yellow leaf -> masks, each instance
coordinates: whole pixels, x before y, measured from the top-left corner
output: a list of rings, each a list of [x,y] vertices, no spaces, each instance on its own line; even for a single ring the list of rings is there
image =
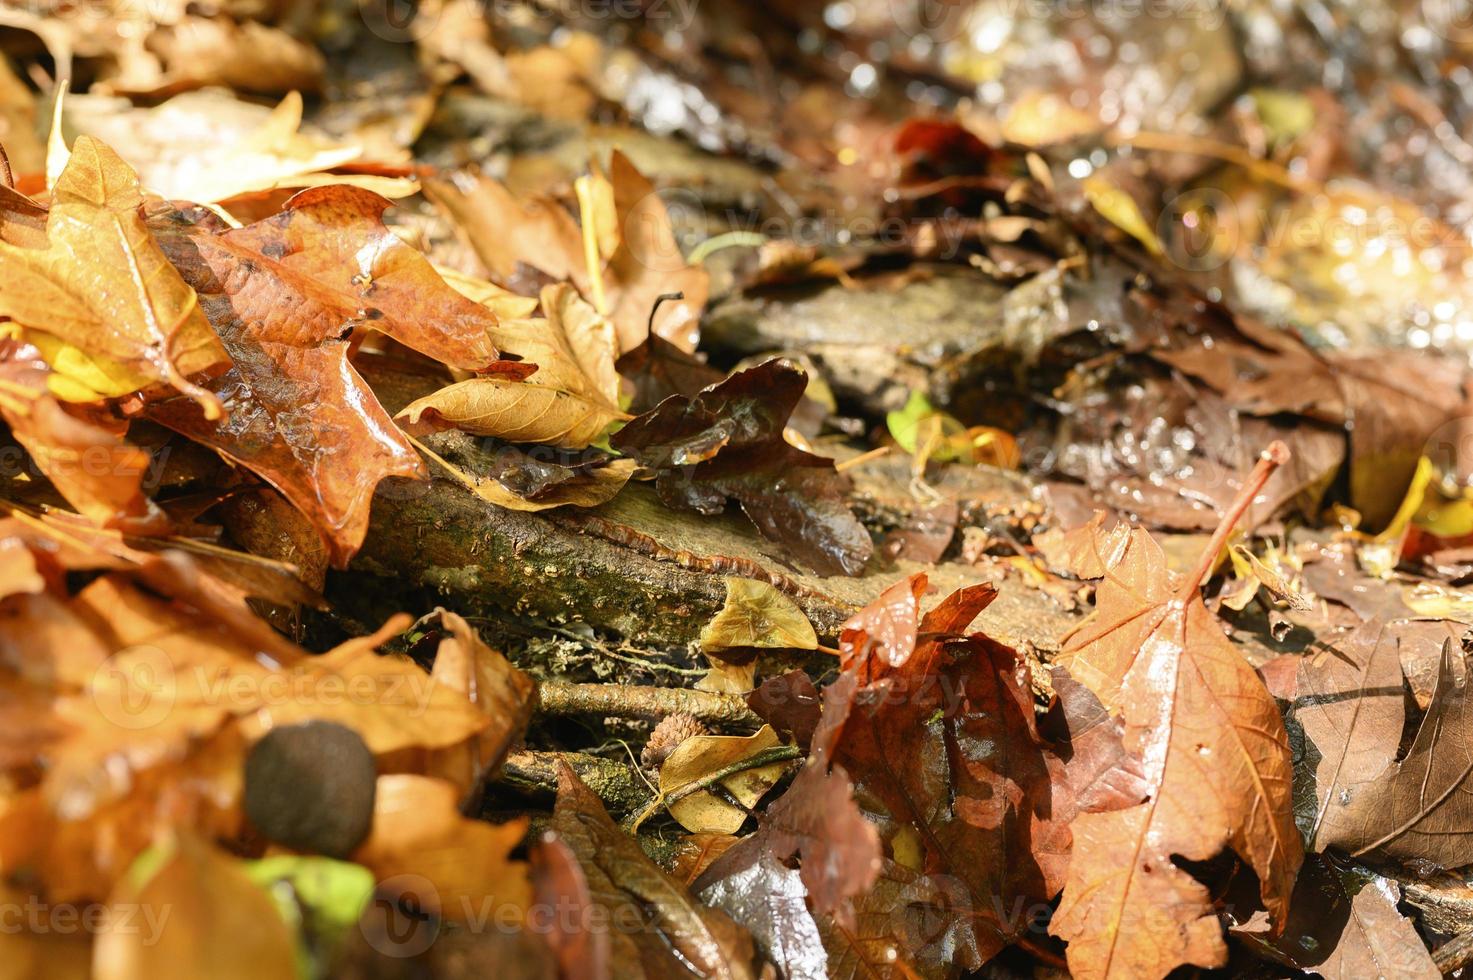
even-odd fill
[[[525,835],[528,821],[524,818],[498,825],[462,816],[458,808],[460,794],[452,783],[417,775],[399,774],[378,777],[372,832],[352,858],[374,872],[384,891],[413,898],[421,908],[436,911],[445,919],[497,924],[518,923],[531,898],[526,865],[507,858]]]
[[[47,222],[48,248],[22,248],[0,240],[0,315],[76,350],[60,373],[89,390],[115,390],[128,376],[166,383],[199,402],[209,416],[218,418],[222,410],[218,398],[185,378],[229,362],[226,354],[198,305],[197,296],[168,261],[148,231],[140,211],[142,196],[136,175],[111,149],[89,137],[80,137],[56,185]]]
[[[782,761],[737,772],[719,781],[722,788],[747,809],[740,808],[705,789],[668,804],[669,813],[689,831],[734,834],[746,819],[747,813],[780,778],[787,763]],[[754,757],[779,745],[781,741],[770,725],[749,736],[698,735],[684,740],[671,754],[660,768],[660,791],[667,796],[723,769]]]
[[[1159,256],[1165,253],[1157,236],[1132,197],[1098,173],[1082,180],[1084,195],[1094,209],[1118,228],[1135,238],[1153,254]]]
[[[745,647],[786,648],[812,650],[818,647],[818,638],[810,622],[793,600],[770,584],[759,580],[734,577],[726,577],[726,598],[723,607],[702,631],[700,638],[702,649],[708,651]]]
[[[459,382],[413,402],[398,415],[407,431],[419,435],[449,427],[511,441],[550,444],[566,448],[586,448],[613,422],[629,417],[618,408],[619,377],[613,365],[618,353],[612,324],[579,297],[571,287],[563,284],[544,288],[540,299],[547,319],[502,321],[491,333],[497,347],[538,365],[537,371],[521,381],[498,377],[479,377]]]

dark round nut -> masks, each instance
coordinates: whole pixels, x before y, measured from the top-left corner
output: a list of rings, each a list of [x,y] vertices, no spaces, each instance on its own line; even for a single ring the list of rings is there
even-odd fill
[[[252,749],[245,763],[244,810],[251,824],[267,839],[295,850],[344,859],[365,839],[371,827],[375,795],[376,767],[372,753],[355,730],[333,722],[317,721],[271,729]]]

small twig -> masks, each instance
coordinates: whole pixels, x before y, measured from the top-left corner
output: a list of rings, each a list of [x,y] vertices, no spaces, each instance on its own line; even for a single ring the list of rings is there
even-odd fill
[[[669,793],[657,797],[626,823],[625,830],[631,834],[635,833],[645,820],[661,809],[714,785],[735,774],[775,763],[799,758],[803,752],[795,745],[779,745],[762,751],[750,757],[737,761],[690,782]]]
[[[740,697],[690,689],[616,684],[580,684],[545,680],[540,686],[540,713],[548,715],[577,715],[581,714],[658,719],[670,714],[686,712],[705,722],[726,727],[760,727],[762,721]]]

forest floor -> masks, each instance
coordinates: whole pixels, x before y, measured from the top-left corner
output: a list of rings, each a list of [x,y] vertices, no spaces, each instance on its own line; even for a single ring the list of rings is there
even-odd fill
[[[719,0],[321,0],[298,4],[0,0],[0,958],[19,977],[282,977],[1158,978],[1181,968],[1237,976],[1442,977],[1473,963],[1473,368],[1473,30],[1460,2],[1068,4],[863,0],[764,6]]]

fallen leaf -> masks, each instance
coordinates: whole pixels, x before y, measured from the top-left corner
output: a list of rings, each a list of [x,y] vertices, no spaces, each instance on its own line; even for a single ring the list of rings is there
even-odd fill
[[[200,292],[200,302],[234,361],[230,370],[209,385],[232,414],[228,421],[212,421],[191,406],[176,400],[150,405],[150,417],[261,475],[310,518],[328,544],[334,565],[342,566],[356,552],[366,534],[372,493],[380,481],[392,476],[424,478],[424,465],[347,360],[349,332],[368,322],[368,311],[342,294],[254,249],[252,229],[239,241],[208,212],[170,210],[153,213],[149,223],[169,259]]]
[[[1445,643],[1431,703],[1406,756],[1368,779],[1342,787],[1334,801],[1343,806],[1332,832],[1327,820],[1320,840],[1360,856],[1372,852],[1405,861],[1415,861],[1425,868],[1460,867],[1473,861],[1473,824],[1467,815],[1473,789],[1467,778],[1473,773],[1473,745],[1468,732],[1473,720],[1473,700],[1469,699],[1467,676],[1460,685],[1453,672],[1453,644]],[[1380,744],[1361,747],[1368,759],[1396,745],[1384,733]]]
[[[152,461],[148,452],[124,441],[126,426],[100,412],[69,406],[48,393],[47,382],[51,372],[35,347],[0,340],[0,415],[38,468],[72,507],[99,525],[124,526],[135,532],[162,532],[170,526],[162,511],[143,494],[142,483]]]
[[[613,422],[627,417],[618,407],[618,376],[614,369],[615,350],[612,325],[581,300],[570,287],[562,285],[545,288],[541,297],[546,320],[502,322],[492,333],[503,348],[538,365],[537,371],[524,379],[485,377],[462,381],[417,400],[398,413],[407,430],[418,436],[446,427],[514,442],[544,443],[571,449],[587,447]]]
[[[607,962],[612,975],[678,975],[690,971],[719,980],[756,980],[751,937],[722,912],[705,907],[649,860],[635,840],[616,827],[599,801],[565,763],[559,770],[559,794],[550,829],[575,857],[587,903],[598,908],[586,910],[589,915],[608,916],[598,921],[635,923],[636,928],[609,930],[578,929],[574,935],[595,948],[583,953],[584,962]],[[564,887],[540,900],[578,900]]]
[[[699,358],[656,334],[651,334],[638,346],[622,354],[616,363],[617,371],[633,384],[633,393],[629,406],[630,411],[641,413],[649,411],[670,395],[694,396],[702,389],[720,381],[724,374]]]
[[[228,358],[202,312],[194,289],[185,283],[153,240],[140,211],[143,200],[136,175],[111,149],[85,136],[78,141],[54,189],[47,219],[47,248],[23,248],[0,240],[0,314],[23,326],[55,372],[73,382],[69,388],[52,387],[53,392],[74,400],[123,395],[155,382],[165,384],[194,399],[208,418],[220,416],[220,400],[187,378],[225,365]]]
[[[1301,819],[1308,848],[1315,850],[1341,843],[1352,813],[1345,808],[1363,783],[1378,777],[1394,760],[1405,721],[1403,679],[1395,636],[1379,621],[1372,620],[1341,641],[1299,658],[1292,716],[1303,729],[1307,749],[1296,779],[1296,795],[1308,796],[1308,814]]]
[[[758,367],[739,372],[689,398],[675,395],[626,425],[611,438],[612,446],[656,471],[656,487],[665,503],[706,514],[721,513],[730,497],[736,499],[759,530],[793,550],[804,561],[823,574],[858,575],[874,551],[872,540],[844,501],[848,481],[835,471],[832,460],[804,452],[783,441],[782,429],[806,388],[806,375],[789,362],[774,359]]]
[[[638,347],[650,333],[670,341],[683,350],[694,350],[709,289],[709,275],[703,267],[689,265],[675,237],[668,211],[651,181],[642,175],[621,151],[612,152],[609,173],[620,244],[608,261],[609,303],[608,314],[617,327],[621,352]],[[680,294],[676,300],[658,304],[661,295]]]
[[[762,953],[779,969],[786,980],[827,980],[828,959],[818,927],[805,902],[806,892],[798,872],[783,866],[769,852],[758,849],[748,867],[733,871],[705,887],[699,894],[702,901],[729,914],[736,922],[749,930]]]
[[[806,671],[795,669],[777,677],[770,678],[745,698],[750,708],[778,731],[790,734],[805,753],[809,751],[813,736],[820,722],[822,712],[820,695]]]
[[[818,646],[818,638],[810,622],[793,600],[770,584],[762,581],[728,576],[725,580],[726,597],[722,608],[702,630],[700,638],[702,649],[708,653],[737,648],[777,648],[812,650]]]
[[[749,812],[767,792],[774,787],[787,767],[787,762],[779,761],[740,770],[718,781],[724,793],[703,789],[671,801],[667,806],[671,816],[692,833],[736,833],[745,821]],[[771,726],[765,726],[751,736],[696,735],[682,741],[660,766],[659,785],[661,794],[670,796],[727,768],[749,762],[781,744]]]
[[[1250,930],[1234,930],[1236,936],[1272,959],[1330,980],[1353,980],[1373,976],[1434,980],[1442,975],[1412,921],[1397,909],[1402,892],[1393,880],[1359,869],[1344,868],[1321,856],[1309,856],[1301,870],[1282,935],[1272,939]]]
[[[466,796],[479,788],[483,780],[498,769],[514,742],[522,736],[536,706],[536,682],[514,666],[502,654],[485,644],[475,630],[459,615],[443,610],[439,613],[442,626],[450,633],[439,642],[430,679],[460,694],[488,720],[488,727],[461,745],[453,745],[433,753],[424,768],[425,774],[451,780]]]
[[[300,188],[324,183],[365,184],[362,175],[326,173],[334,168],[359,160],[361,148],[302,131],[303,100],[299,92],[291,91],[271,110],[217,89],[179,94],[151,108],[134,108],[128,100],[95,96],[69,96],[65,113],[68,128],[104,140],[136,168],[145,189],[165,199],[206,204],[283,188]],[[397,197],[413,193],[416,186],[412,180],[374,177],[369,189],[389,190],[398,184]]]
[[[237,859],[192,836],[183,833],[143,858],[154,870],[136,868],[109,897],[108,906],[115,913],[95,940],[93,975],[108,980],[140,980],[168,976],[205,976],[227,978],[286,977],[296,973],[296,953],[294,939],[267,892],[253,882]]]
[[[1094,619],[1067,640],[1061,661],[1113,711],[1121,712],[1126,746],[1144,761],[1149,800],[1125,809],[1079,815],[1072,821],[1073,853],[1061,904],[1049,930],[1067,942],[1070,970],[1079,977],[1162,976],[1185,962],[1209,968],[1226,963],[1227,950],[1207,887],[1173,860],[1208,861],[1228,846],[1257,872],[1263,902],[1274,922],[1283,923],[1303,847],[1292,817],[1290,749],[1280,712],[1258,676],[1226,638],[1198,595],[1203,566],[1177,585],[1171,582],[1160,546],[1143,530],[1132,529],[1098,589]],[[1288,452],[1280,445],[1269,448],[1204,554],[1202,566],[1210,565],[1236,521]]]
[[[460,792],[453,783],[418,775],[396,774],[379,776],[375,801],[374,824],[369,837],[353,855],[353,860],[374,872],[381,886],[394,895],[396,889],[409,889],[421,908],[438,913],[443,920],[466,923],[519,923],[532,898],[526,864],[508,858],[526,834],[526,819],[498,825],[462,816],[457,808]]]
[[[353,309],[364,325],[453,368],[469,371],[516,370],[502,363],[493,340],[499,321],[485,306],[468,299],[445,283],[425,256],[405,243],[384,225],[382,215],[392,202],[370,191],[338,184],[305,190],[293,196],[275,216],[224,234],[233,245],[265,257],[342,296],[342,306]]]

